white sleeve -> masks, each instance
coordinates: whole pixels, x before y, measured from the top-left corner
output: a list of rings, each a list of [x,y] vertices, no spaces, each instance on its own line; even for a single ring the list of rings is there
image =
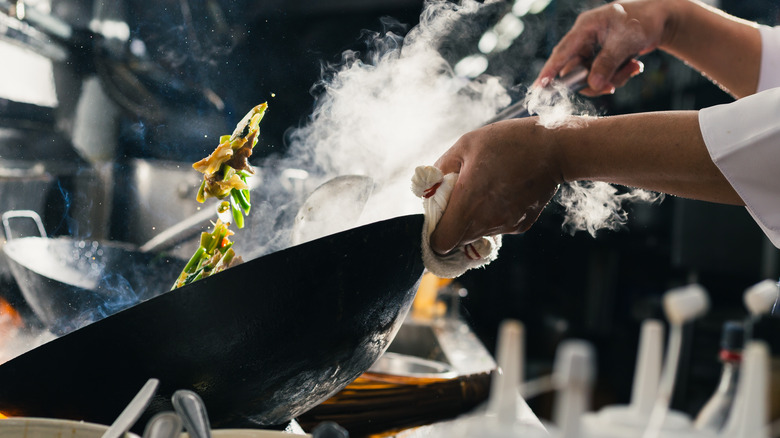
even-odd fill
[[[750,213],[775,246],[780,248],[780,88],[775,88],[742,98],[732,103],[706,108],[699,111],[699,119],[701,132],[712,159],[745,203]]]
[[[772,27],[761,25],[759,31],[761,35],[762,49],[760,73],[758,85],[758,92],[764,91],[773,88],[780,87],[780,27]]]

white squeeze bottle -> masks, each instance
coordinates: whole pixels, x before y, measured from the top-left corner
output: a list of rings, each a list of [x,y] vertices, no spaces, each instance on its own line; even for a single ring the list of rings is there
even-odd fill
[[[733,405],[740,373],[740,367],[742,360],[742,351],[744,343],[744,328],[742,323],[735,321],[727,321],[723,326],[719,359],[723,366],[720,380],[714,393],[698,414],[694,423],[694,427],[699,430],[707,430],[713,432],[719,432],[724,426]]]

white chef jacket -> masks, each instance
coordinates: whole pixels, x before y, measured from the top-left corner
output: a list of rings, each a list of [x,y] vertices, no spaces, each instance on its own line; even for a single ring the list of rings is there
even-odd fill
[[[712,159],[745,203],[748,211],[775,246],[780,248],[780,27],[761,26],[762,53],[758,92],[731,103],[703,109],[698,112],[701,132]]]

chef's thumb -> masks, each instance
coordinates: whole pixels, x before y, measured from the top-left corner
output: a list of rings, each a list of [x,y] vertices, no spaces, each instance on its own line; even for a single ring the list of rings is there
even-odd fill
[[[451,252],[457,245],[457,241],[449,236],[446,230],[442,230],[440,226],[438,226],[431,235],[430,238],[430,246],[434,253],[443,256]]]
[[[461,246],[466,230],[462,223],[459,219],[459,215],[452,209],[448,208],[444,212],[434,231],[430,237],[430,241],[431,249],[436,253],[440,255],[447,255],[460,246]]]

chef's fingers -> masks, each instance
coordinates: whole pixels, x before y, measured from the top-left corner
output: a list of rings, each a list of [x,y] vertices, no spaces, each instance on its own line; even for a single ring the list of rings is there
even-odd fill
[[[615,74],[612,81],[615,86],[619,88],[625,85],[628,80],[639,74],[643,72],[644,68],[644,64],[640,61],[632,58],[623,65]]]
[[[643,49],[644,33],[638,20],[629,20],[622,27],[614,26],[602,43],[602,46],[592,61],[588,78],[588,84],[590,88],[608,94],[614,93],[615,88],[621,80],[626,79],[618,75],[625,67],[630,67],[629,72],[633,72],[638,66],[633,58]]]
[[[610,92],[615,92],[615,88],[619,88],[625,85],[629,79],[643,72],[644,66],[642,62],[635,59],[632,59],[628,61],[616,72],[611,81],[611,82],[615,87],[605,91]],[[586,87],[579,91],[582,95],[590,97],[597,97],[604,94],[604,90],[595,90],[590,87]]]
[[[577,18],[573,27],[565,34],[554,48],[534,81],[534,86],[546,87],[556,78],[564,73],[564,69],[570,70],[580,66],[587,67],[599,47],[600,22],[590,19],[591,14],[587,12]]]

